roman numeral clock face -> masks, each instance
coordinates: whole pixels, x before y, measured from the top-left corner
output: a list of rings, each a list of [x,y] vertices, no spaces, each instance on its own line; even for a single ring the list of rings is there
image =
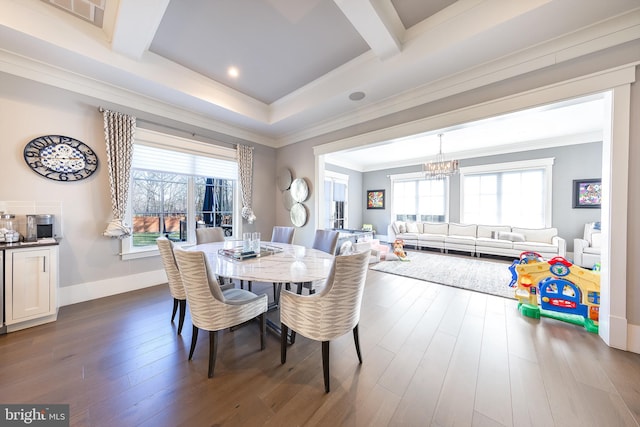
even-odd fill
[[[35,138],[26,145],[24,151],[24,158],[27,164],[37,173],[49,179],[60,181],[77,181],[87,178],[95,172],[98,166],[98,158],[92,149],[82,142],[70,137],[58,135],[48,135]]]

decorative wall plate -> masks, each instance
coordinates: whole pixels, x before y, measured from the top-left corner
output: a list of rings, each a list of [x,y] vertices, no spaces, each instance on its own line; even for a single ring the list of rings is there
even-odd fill
[[[307,199],[308,195],[308,186],[305,180],[301,178],[297,178],[291,183],[291,187],[290,189],[292,198],[297,202],[302,203]]]
[[[282,192],[282,198],[283,196],[282,202],[285,208],[289,211],[290,211],[292,206],[296,203],[291,194],[291,193],[290,189],[289,189]]]
[[[56,135],[46,135],[34,139],[25,146],[23,155],[28,166],[37,173],[49,179],[60,181],[77,181],[87,178],[97,170],[98,164],[98,159],[94,151],[84,143],[71,137]]]
[[[283,168],[279,170],[277,178],[277,185],[280,191],[284,191],[289,189],[291,185],[292,179],[292,175],[290,170],[286,168]]]
[[[307,221],[307,212],[305,206],[300,203],[295,203],[292,207],[290,213],[290,217],[293,225],[297,227],[301,227],[305,225]]]

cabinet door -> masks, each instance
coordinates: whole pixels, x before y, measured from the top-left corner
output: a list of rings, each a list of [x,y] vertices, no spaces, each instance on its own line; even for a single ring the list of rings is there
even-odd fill
[[[18,321],[49,313],[50,309],[51,259],[50,250],[46,249],[32,250],[16,251],[12,253],[12,312],[12,321]]]

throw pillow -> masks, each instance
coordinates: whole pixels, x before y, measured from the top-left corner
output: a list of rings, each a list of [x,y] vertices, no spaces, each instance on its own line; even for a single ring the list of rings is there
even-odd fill
[[[399,225],[399,229],[401,234],[407,232],[407,227],[405,223],[404,222],[400,222]]]
[[[523,234],[511,232],[510,232],[501,231],[497,232],[497,239],[504,240],[508,240],[514,242],[525,242],[525,237]]]
[[[403,221],[394,221],[392,224],[392,228],[394,232],[394,233],[398,234],[406,232],[407,231],[402,231],[401,232],[402,228],[406,228]]]
[[[418,226],[416,223],[411,222],[406,224],[406,232],[409,233],[419,233]]]

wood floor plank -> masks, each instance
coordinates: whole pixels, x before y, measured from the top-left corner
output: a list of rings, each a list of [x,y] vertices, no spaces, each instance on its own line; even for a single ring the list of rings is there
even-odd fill
[[[433,417],[455,346],[456,340],[454,336],[436,331],[418,368],[400,402],[393,418],[393,424],[401,426],[416,426],[429,425]]]
[[[540,367],[537,363],[514,354],[509,354],[509,366],[511,389],[511,402],[514,426],[552,426],[556,425],[551,410]]]
[[[471,315],[463,316],[456,344],[434,415],[433,422],[439,425],[447,426],[454,425],[470,425],[473,417],[475,398],[483,325],[483,318]],[[458,323],[450,317],[447,319],[453,323]]]
[[[504,404],[511,401],[511,385],[508,371],[503,368],[509,364],[509,359],[506,330],[506,320],[504,315],[493,311],[486,314],[482,338],[475,403],[474,408],[476,412],[495,421],[500,425],[511,426],[513,418],[510,405]],[[474,421],[478,418],[474,414]]]
[[[0,336],[0,401],[4,403],[69,403],[72,426],[108,426],[280,425],[497,426],[560,426],[605,425],[638,426],[640,415],[640,355],[608,348],[598,336],[578,327],[549,319],[534,320],[520,316],[514,300],[490,296],[369,270],[361,312],[360,335],[363,364],[359,365],[350,333],[331,342],[331,393],[324,392],[320,343],[300,337],[288,349],[287,363],[281,366],[279,338],[268,333],[265,351],[259,351],[259,336],[256,323],[222,332],[214,378],[207,378],[208,334],[201,334],[192,362],[187,360],[191,337],[191,322],[188,314],[181,337],[176,334],[177,324],[170,321],[172,301],[165,285],[60,308],[59,321]],[[270,294],[272,284],[256,284],[255,291]],[[268,315],[277,321],[277,311]]]

